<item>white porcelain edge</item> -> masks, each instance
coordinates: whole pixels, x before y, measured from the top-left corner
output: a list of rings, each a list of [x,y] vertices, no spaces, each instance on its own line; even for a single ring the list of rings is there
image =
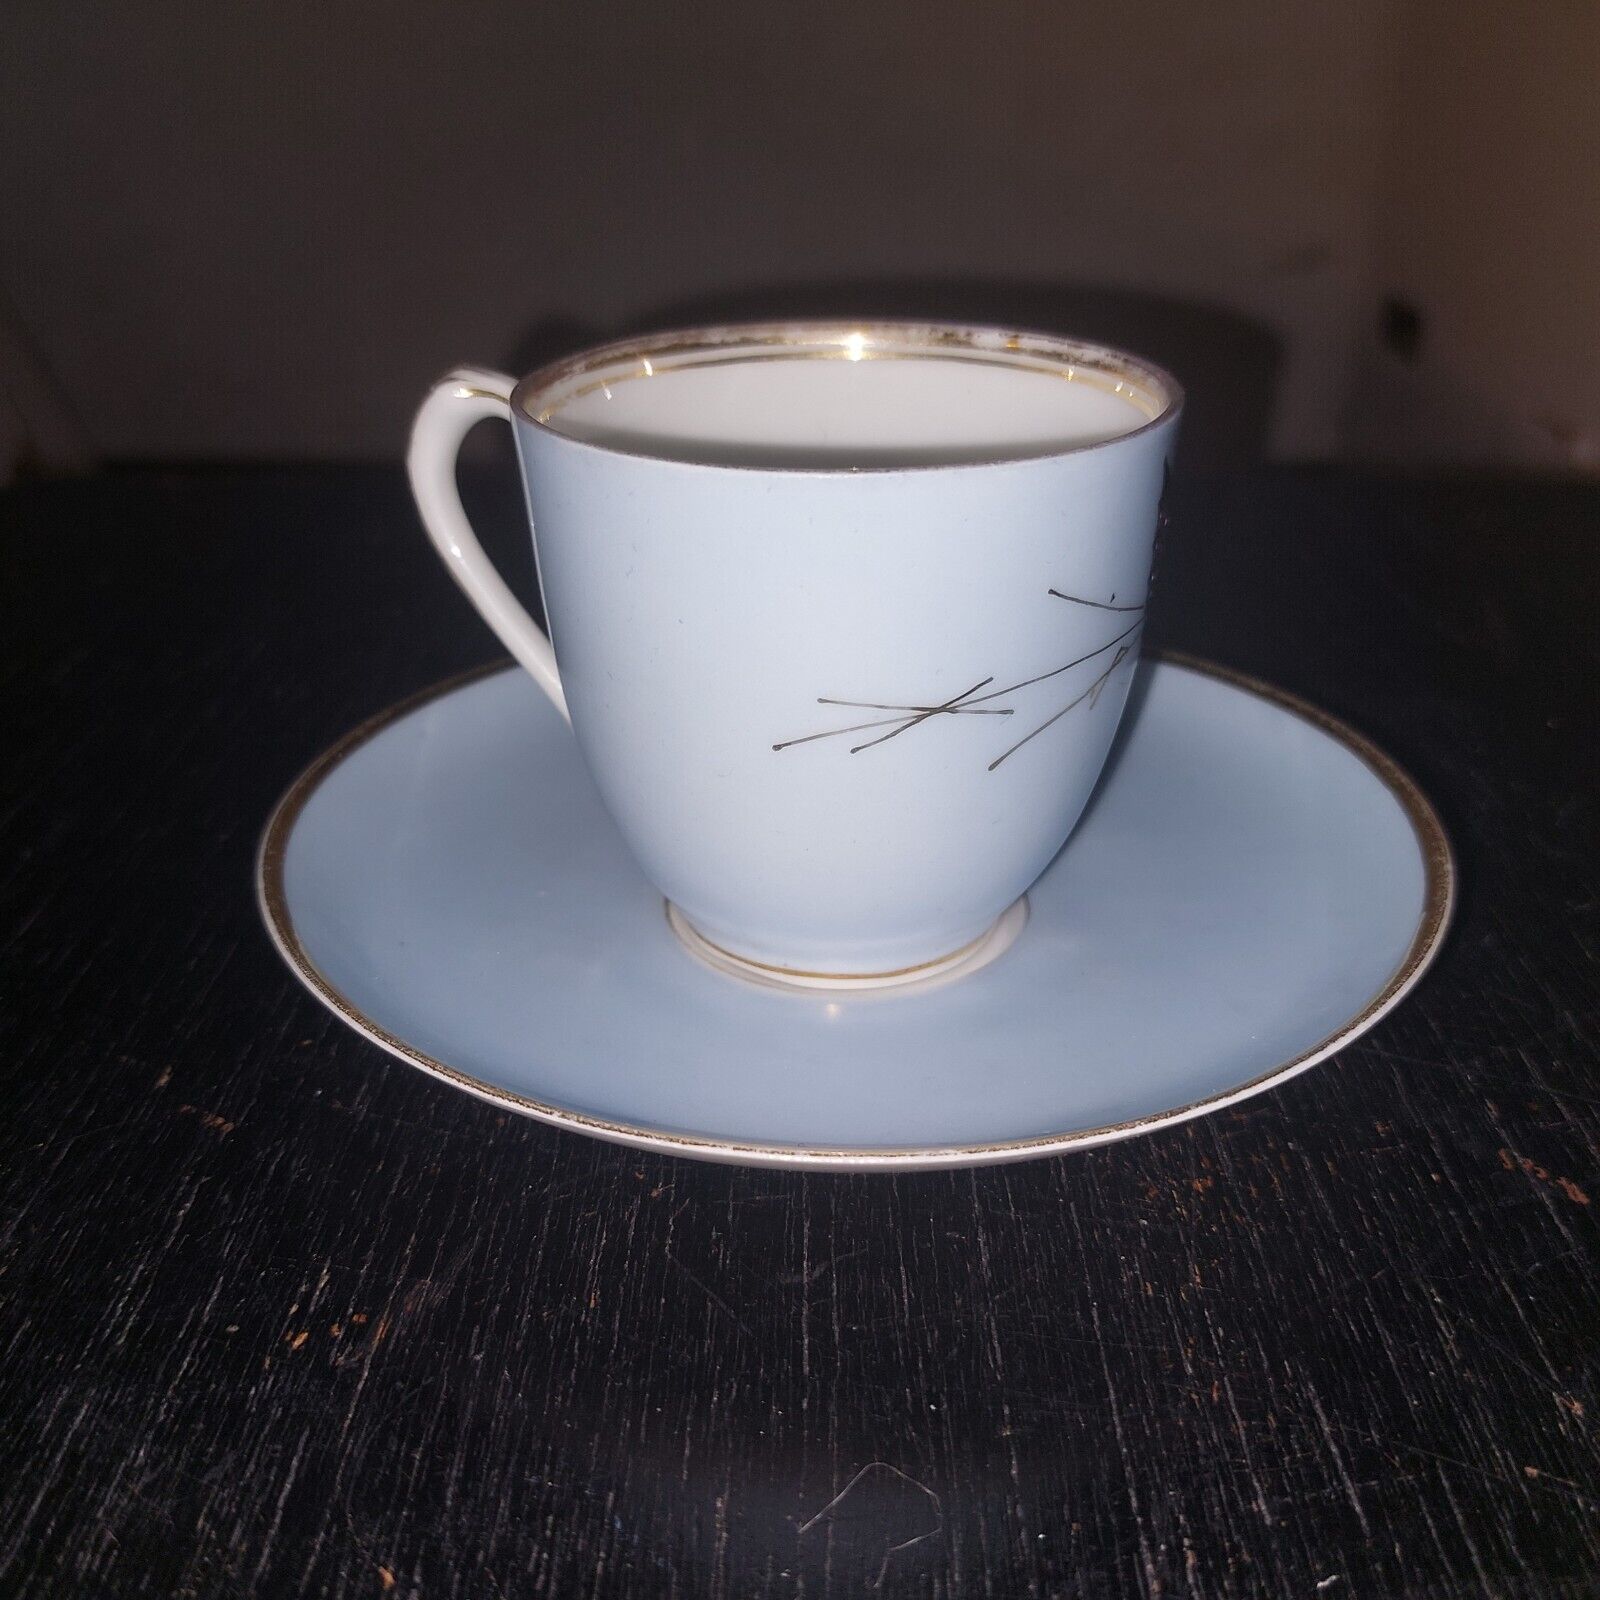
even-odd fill
[[[421,522],[444,565],[502,643],[570,724],[570,718],[553,648],[547,636],[517,600],[479,543],[461,502],[455,479],[457,455],[468,431],[480,420],[496,418],[510,423],[514,378],[486,369],[463,367],[452,370],[433,385],[414,418],[406,459],[407,472]]]

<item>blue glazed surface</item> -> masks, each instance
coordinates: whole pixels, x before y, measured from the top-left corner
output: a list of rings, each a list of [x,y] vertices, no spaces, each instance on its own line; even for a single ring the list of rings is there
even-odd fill
[[[650,880],[715,944],[769,965],[838,973],[886,972],[938,959],[980,935],[1037,877],[1075,825],[1103,766],[1133,674],[1164,472],[1178,420],[1172,411],[1146,427],[1065,455],[929,470],[793,473],[722,468],[608,453],[517,418],[541,583],[572,727],[605,804]],[[916,363],[878,363],[914,383]],[[1005,755],[1032,732],[1024,754]]]
[[[301,808],[283,849],[283,897],[301,955],[369,1024],[480,1085],[604,1122],[741,1144],[859,1151],[970,1148],[1148,1120],[1231,1092],[1316,1048],[1377,1001],[1406,962],[1428,908],[1429,876],[1422,842],[1394,791],[1351,749],[1281,706],[1219,679],[1171,663],[1141,666],[1122,736],[1082,824],[1030,892],[1031,919],[1017,944],[990,967],[939,990],[833,998],[766,991],[702,968],[671,935],[661,905],[606,816],[567,727],[525,674],[508,670],[449,692],[395,721],[328,771]]]

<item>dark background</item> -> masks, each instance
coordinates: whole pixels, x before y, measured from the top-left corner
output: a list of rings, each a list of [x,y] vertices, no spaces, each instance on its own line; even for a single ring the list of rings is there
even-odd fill
[[[87,8],[23,0],[8,7],[0,84],[0,471],[44,463],[196,459],[396,459],[413,406],[437,373],[461,361],[510,367],[617,330],[729,313],[941,311],[1123,340],[1170,365],[1191,388],[1191,467],[1252,447],[1285,458],[1477,461],[1593,472],[1600,460],[1600,7],[1578,0],[1239,0],[1199,6],[1172,0],[820,0],[807,4],[395,0],[390,4],[199,6],[168,0]]]

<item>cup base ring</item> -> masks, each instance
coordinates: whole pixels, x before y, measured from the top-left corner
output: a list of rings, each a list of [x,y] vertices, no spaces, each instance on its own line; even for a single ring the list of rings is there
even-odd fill
[[[796,992],[865,993],[931,987],[965,977],[998,959],[1016,940],[1027,922],[1028,908],[1025,894],[1010,906],[984,933],[948,954],[904,968],[877,972],[807,971],[757,961],[717,945],[698,930],[675,904],[665,901],[666,918],[676,937],[695,958],[719,972],[766,987]]]

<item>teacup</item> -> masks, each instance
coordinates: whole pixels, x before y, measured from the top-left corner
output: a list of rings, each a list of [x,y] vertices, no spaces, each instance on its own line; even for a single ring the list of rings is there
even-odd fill
[[[416,418],[407,464],[423,523],[447,566],[502,641],[569,721],[602,800],[689,945],[736,971],[801,985],[871,986],[922,979],[975,960],[1069,836],[1104,766],[1137,661],[1159,505],[1183,401],[1177,383],[1153,364],[1108,348],[1045,335],[971,326],[868,323],[734,325],[632,339],[584,351],[521,379],[464,367],[437,383]],[[472,534],[454,483],[461,437],[484,416],[513,421],[534,536],[548,638],[515,600]]]

